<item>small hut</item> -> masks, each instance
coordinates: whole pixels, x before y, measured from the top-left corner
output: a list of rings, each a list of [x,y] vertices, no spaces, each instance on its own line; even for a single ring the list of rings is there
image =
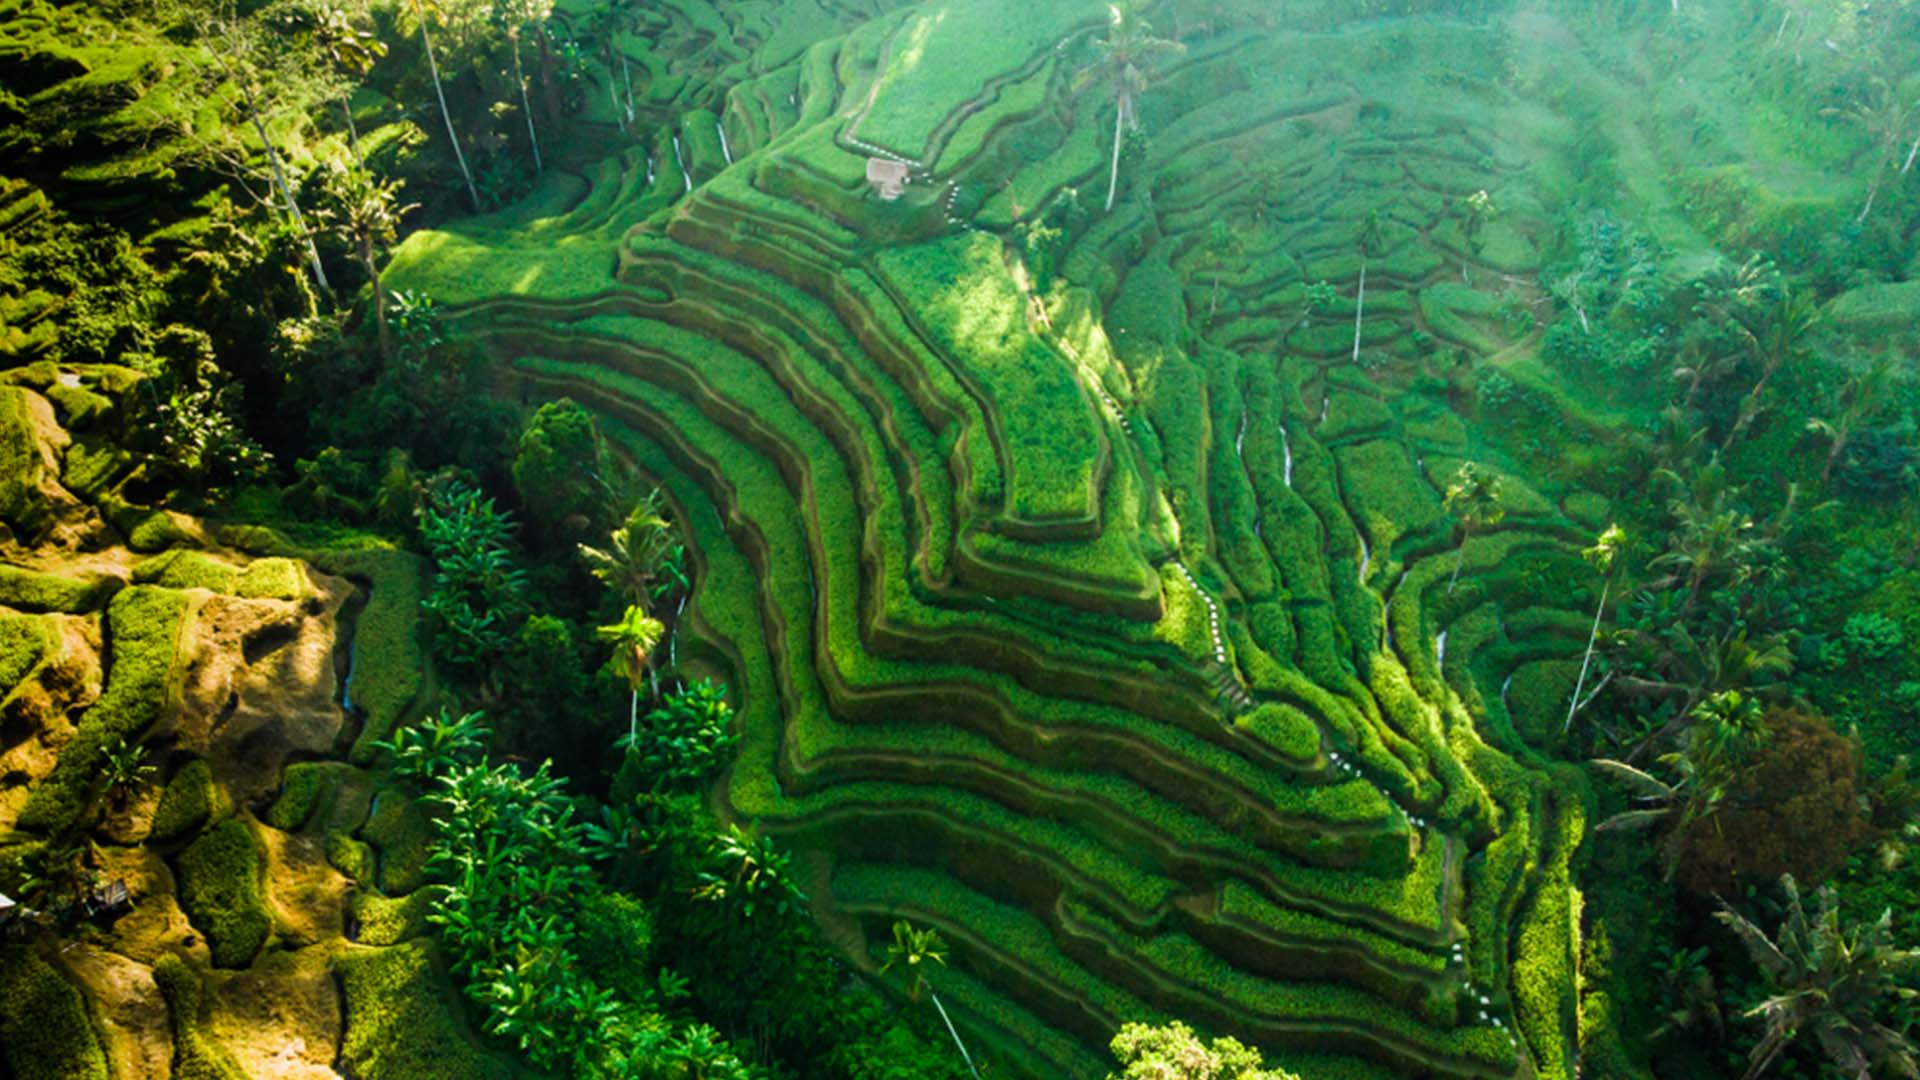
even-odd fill
[[[866,168],[866,179],[883,201],[897,201],[903,194],[911,176],[910,167],[904,163],[877,157],[869,157]]]

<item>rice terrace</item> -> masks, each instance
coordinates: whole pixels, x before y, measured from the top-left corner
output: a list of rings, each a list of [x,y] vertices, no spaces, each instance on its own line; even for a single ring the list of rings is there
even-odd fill
[[[1908,0],[1088,0],[0,0],[0,1080],[524,1078],[1315,1080],[1920,1076],[1920,776],[1920,108],[1920,5]]]

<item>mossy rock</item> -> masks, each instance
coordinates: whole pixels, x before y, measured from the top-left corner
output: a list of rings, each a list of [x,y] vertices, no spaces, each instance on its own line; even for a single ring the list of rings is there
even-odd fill
[[[222,801],[213,779],[210,767],[204,759],[194,758],[178,769],[167,783],[155,813],[149,835],[153,841],[166,842],[183,838],[199,828],[211,817]]]
[[[329,863],[350,879],[371,884],[374,882],[376,860],[372,847],[343,831],[329,831],[326,837],[326,855]]]
[[[317,804],[330,786],[327,764],[318,762],[303,762],[289,765],[283,775],[280,795],[268,812],[267,824],[287,832],[301,828],[310,818]]]
[[[245,1074],[225,1049],[203,1032],[200,1023],[202,989],[198,975],[178,955],[166,954],[159,958],[152,967],[154,980],[169,1008],[174,1038],[173,1080],[245,1080]]]
[[[124,584],[119,579],[107,576],[80,578],[31,571],[15,567],[0,565],[0,604],[31,612],[81,614],[100,610]]]
[[[1920,324],[1920,281],[1868,285],[1847,291],[1835,298],[1828,309],[1832,321],[1840,328],[1858,333],[1874,333],[1910,330]]]
[[[362,892],[356,895],[352,904],[352,916],[360,924],[356,940],[363,944],[373,946],[392,945],[424,935],[432,928],[426,917],[431,913],[435,899],[445,891],[443,886],[428,885],[401,897],[389,897],[371,892]]]
[[[179,856],[180,903],[193,925],[207,935],[215,966],[227,968],[248,967],[272,931],[260,888],[261,855],[250,828],[244,821],[233,817],[206,831]]]
[[[0,946],[0,1063],[6,1076],[20,1080],[108,1080],[107,1060],[88,1020],[84,999],[78,991],[28,945]]]
[[[166,552],[135,565],[130,576],[135,583],[154,584],[177,589],[202,588],[221,593],[234,593],[240,574],[239,569],[198,551],[181,549]]]
[[[292,559],[281,557],[257,559],[242,570],[234,590],[236,595],[246,598],[258,598],[294,601],[303,598],[310,590],[305,572],[300,563]]]
[[[0,386],[0,520],[25,537],[37,536],[51,521],[51,509],[43,492],[46,468],[29,406],[29,391],[12,386]]]
[[[357,949],[342,953],[334,962],[345,993],[345,1028],[338,1061],[350,1075],[391,1080],[436,1080],[443,1077],[460,1077],[464,1080],[511,1080],[519,1073],[507,1059],[477,1046],[461,1021],[458,1004],[453,1001],[428,943],[411,942],[386,948]]]
[[[376,793],[372,813],[359,834],[378,850],[378,888],[390,895],[399,895],[413,891],[425,882],[427,860],[433,835],[431,820],[420,803],[399,787],[388,787]]]

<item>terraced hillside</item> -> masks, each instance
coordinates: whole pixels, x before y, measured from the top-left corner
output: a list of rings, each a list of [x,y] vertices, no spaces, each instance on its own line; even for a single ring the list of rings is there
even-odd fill
[[[734,687],[744,741],[719,795],[730,812],[808,854],[816,915],[856,964],[871,966],[895,917],[940,929],[955,955],[934,982],[972,1036],[1035,1076],[1098,1076],[1100,1046],[1122,1020],[1180,1017],[1257,1043],[1313,1078],[1573,1076],[1580,899],[1569,879],[1585,825],[1580,780],[1543,766],[1528,739],[1551,734],[1585,635],[1590,577],[1577,556],[1608,509],[1478,419],[1473,380],[1492,370],[1525,395],[1540,244],[1573,125],[1508,90],[1511,27],[1408,18],[1345,23],[1306,8],[1279,30],[1196,26],[1140,104],[1148,141],[1122,156],[1122,199],[1101,214],[1114,127],[1109,91],[1079,77],[1102,26],[1098,5],[939,0],[907,7],[803,0],[773,5],[663,4],[652,41],[626,41],[643,106],[630,134],[608,122],[604,155],[580,153],[509,214],[408,240],[388,280],[434,294],[493,359],[501,392],[532,400],[568,396],[594,409],[617,444],[671,495],[699,571],[672,653]],[[1505,518],[1465,542],[1441,495],[1466,459],[1503,475]],[[907,197],[884,203],[863,182],[869,156],[911,165]],[[1371,214],[1380,244],[1364,258],[1354,239]]]

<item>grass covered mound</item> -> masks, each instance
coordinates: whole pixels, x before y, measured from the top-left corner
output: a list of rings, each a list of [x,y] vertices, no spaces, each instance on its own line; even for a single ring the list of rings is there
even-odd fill
[[[215,966],[232,968],[249,966],[273,929],[261,894],[261,854],[251,829],[243,819],[230,818],[205,831],[177,857],[181,905],[194,925],[207,935]]]
[[[22,1080],[105,1080],[109,1076],[106,1058],[94,1034],[82,995],[28,945],[0,945],[0,1059],[10,1076]]]

